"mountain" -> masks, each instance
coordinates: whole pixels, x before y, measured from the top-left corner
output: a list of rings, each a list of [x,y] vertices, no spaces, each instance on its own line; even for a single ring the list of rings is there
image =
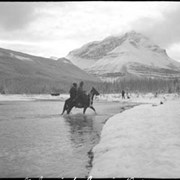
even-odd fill
[[[85,45],[78,49],[72,51],[68,54],[66,58],[72,61],[76,65],[90,73],[95,75],[99,77],[104,80],[117,80],[123,78],[141,78],[145,77],[150,78],[168,78],[180,77],[180,63],[172,59],[167,55],[166,51],[155,44],[148,38],[141,34],[134,31],[131,31],[120,36],[112,36],[108,37],[101,41],[97,41],[91,42]]]
[[[50,59],[56,60],[60,59],[58,57],[52,56],[51,55]]]
[[[99,81],[95,76],[90,75],[73,64],[69,60],[65,58],[59,58],[58,60],[54,60],[49,58],[40,57],[27,54],[6,49],[0,48],[0,92],[15,93],[44,93],[54,91],[65,91],[70,85],[73,81],[79,82],[80,80],[96,82]]]

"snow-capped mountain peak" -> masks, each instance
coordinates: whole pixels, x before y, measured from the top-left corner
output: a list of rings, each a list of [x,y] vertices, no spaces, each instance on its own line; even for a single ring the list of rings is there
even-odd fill
[[[130,49],[135,48],[141,48],[143,47],[155,52],[155,51],[158,52],[165,53],[165,50],[161,49],[160,47],[156,45],[152,42],[146,37],[141,34],[134,31],[131,31],[121,36],[110,36],[101,41],[95,41],[82,46],[81,48],[71,51],[67,56],[68,59],[72,60],[73,63],[83,68],[89,67],[89,63],[86,67],[86,63],[85,61],[83,65],[80,61],[80,59],[84,59],[92,61],[90,62],[96,61],[102,58],[110,53],[118,47],[121,47],[126,44],[126,46],[128,45]]]
[[[180,67],[180,63],[172,59],[167,55],[166,50],[161,48],[150,40],[149,38],[141,34],[134,31],[130,31],[120,36],[110,36],[101,41],[97,41],[84,45],[83,47],[70,52],[67,57],[69,59],[75,64],[80,67],[93,74],[100,76],[108,77],[115,74],[119,76],[115,77],[125,76],[128,74],[134,74],[138,76],[148,76],[153,77],[155,73],[156,75],[161,76],[163,70],[163,74],[167,74],[167,70],[170,70],[173,75],[178,71],[179,73]],[[149,75],[146,74],[148,69]],[[157,72],[160,72],[162,72],[158,74]],[[126,72],[123,71],[126,69]]]

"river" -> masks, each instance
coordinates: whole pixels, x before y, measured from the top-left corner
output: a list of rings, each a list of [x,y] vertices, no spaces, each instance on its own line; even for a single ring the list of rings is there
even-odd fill
[[[103,125],[108,118],[114,114],[121,112],[123,110],[132,106],[127,103],[124,104],[119,102],[95,102],[94,106],[97,112],[96,116],[91,109],[87,109],[86,116],[82,114],[83,109],[73,109],[71,115],[60,116],[64,102],[60,101],[50,101],[52,100],[44,101],[40,100],[38,101],[0,101],[0,178],[7,177],[41,177],[39,176],[48,177],[79,177],[83,178],[87,176],[90,169],[90,160],[87,153],[98,143]]]

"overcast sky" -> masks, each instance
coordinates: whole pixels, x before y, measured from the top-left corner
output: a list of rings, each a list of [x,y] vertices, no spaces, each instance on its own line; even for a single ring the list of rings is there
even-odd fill
[[[56,57],[65,57],[70,51],[80,47],[86,43],[97,40],[101,40],[111,35],[120,35],[132,30],[142,33],[151,39],[154,43],[167,50],[169,56],[174,59],[180,61],[180,2],[154,1],[135,1],[137,2],[129,1],[113,1],[98,1],[86,1],[82,2],[73,1],[69,2],[0,2],[0,47],[19,51],[31,54],[47,57],[55,56]]]

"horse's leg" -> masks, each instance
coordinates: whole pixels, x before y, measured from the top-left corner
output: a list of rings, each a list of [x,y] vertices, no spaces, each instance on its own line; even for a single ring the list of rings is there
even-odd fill
[[[92,106],[89,107],[97,114],[95,108]]]
[[[70,113],[72,109],[75,105],[74,102],[73,104],[68,106],[67,113],[68,115]]]
[[[69,114],[71,112],[72,108],[73,107],[69,107],[68,111],[67,109],[67,114]]]
[[[69,105],[70,105],[71,101],[72,101],[70,97],[69,99],[66,100],[63,108],[63,112],[60,114],[63,115],[63,113],[67,110]]]
[[[63,110],[61,114],[62,116],[67,109],[67,105],[68,107],[67,102],[67,100],[66,100],[64,105]]]
[[[83,114],[85,114],[87,107],[84,107]]]

